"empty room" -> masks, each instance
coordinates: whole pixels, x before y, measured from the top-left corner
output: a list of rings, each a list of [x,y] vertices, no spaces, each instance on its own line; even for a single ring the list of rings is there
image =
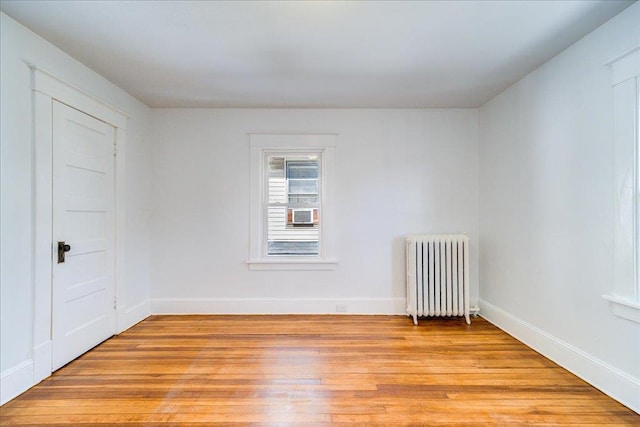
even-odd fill
[[[640,3],[633,1],[96,1],[1,0],[0,5],[0,419],[1,425],[302,425],[640,425]]]

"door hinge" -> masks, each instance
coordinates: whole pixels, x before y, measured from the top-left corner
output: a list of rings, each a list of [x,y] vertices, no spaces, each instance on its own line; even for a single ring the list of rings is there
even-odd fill
[[[114,297],[113,302],[113,308],[114,310],[117,309],[117,297]]]

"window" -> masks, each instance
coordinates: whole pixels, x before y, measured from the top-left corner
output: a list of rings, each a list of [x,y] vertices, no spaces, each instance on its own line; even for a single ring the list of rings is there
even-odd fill
[[[249,268],[253,270],[278,269],[283,270],[335,269],[337,264],[335,257],[333,204],[334,198],[333,178],[336,134],[250,134],[251,162],[251,216]]]
[[[320,180],[320,153],[290,153],[265,155],[267,174],[266,184],[268,197],[267,210],[267,255],[301,255],[316,256],[320,254],[320,216],[321,206],[319,194]]]
[[[640,323],[640,138],[640,46],[639,46],[607,64],[611,67],[614,105],[614,136],[613,140],[614,156],[614,273],[613,288],[608,295],[602,295],[606,300],[610,301],[613,313],[621,317]]]
[[[636,115],[635,120],[635,139],[634,143],[635,151],[635,162],[634,166],[635,180],[635,246],[635,269],[636,301],[640,307],[640,69],[637,69],[635,83],[636,88],[635,111]],[[636,51],[636,64],[640,63],[640,51]]]

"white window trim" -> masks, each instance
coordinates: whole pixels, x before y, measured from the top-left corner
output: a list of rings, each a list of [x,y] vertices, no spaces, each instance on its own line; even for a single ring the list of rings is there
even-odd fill
[[[612,312],[617,316],[640,323],[640,242],[638,236],[640,228],[640,210],[638,197],[640,166],[640,128],[640,45],[606,64],[611,68],[614,100],[614,185],[615,208],[614,227],[614,285],[610,293],[601,297],[610,302]]]
[[[615,315],[640,323],[640,304],[625,298],[621,298],[609,295],[602,295],[603,299],[610,301],[612,306],[612,311]]]
[[[250,270],[336,270],[338,263],[335,250],[335,236],[336,232],[334,211],[335,193],[335,153],[337,134],[333,133],[249,133],[251,158],[250,163],[250,241],[248,265]],[[266,234],[263,207],[265,201],[264,162],[265,153],[280,152],[297,152],[313,151],[322,154],[321,191],[322,221],[320,229],[320,254],[316,256],[267,256],[266,251]]]

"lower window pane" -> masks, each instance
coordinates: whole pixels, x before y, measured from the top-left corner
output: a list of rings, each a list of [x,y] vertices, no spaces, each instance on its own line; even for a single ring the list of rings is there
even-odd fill
[[[319,213],[317,208],[301,209],[292,209],[282,206],[270,206],[268,209],[268,227],[267,250],[267,255],[319,255]]]

